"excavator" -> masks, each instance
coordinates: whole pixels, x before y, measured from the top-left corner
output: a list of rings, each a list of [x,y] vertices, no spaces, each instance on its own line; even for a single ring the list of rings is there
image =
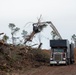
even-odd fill
[[[37,23],[33,23],[33,30],[31,34],[26,38],[24,43],[25,45],[28,41],[32,41],[33,38],[35,34],[40,33],[44,27],[48,26],[46,25],[50,25],[50,26],[58,37],[60,38],[58,39],[62,39],[61,35],[60,34],[56,28],[51,21],[42,22],[41,23],[40,18]],[[42,44],[41,42],[38,47],[39,48],[41,48]]]
[[[50,56],[51,54],[50,61],[50,65],[52,65],[57,64],[55,65],[63,64],[67,64],[65,65],[69,64],[73,64],[74,62],[74,46],[72,42],[71,45],[67,39],[62,39],[61,35],[60,34],[56,28],[51,21],[41,22],[40,19],[37,23],[33,23],[33,30],[29,37],[26,39],[25,43],[27,43],[27,41],[32,41],[32,39],[34,36],[36,34],[41,32],[43,28],[47,26],[47,25],[51,25],[50,26],[53,30],[53,31],[58,38],[50,40],[51,53]],[[42,44],[41,42],[38,47],[39,48],[41,48]]]

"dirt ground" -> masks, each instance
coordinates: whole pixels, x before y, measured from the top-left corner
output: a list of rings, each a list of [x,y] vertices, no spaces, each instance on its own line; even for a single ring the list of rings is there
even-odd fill
[[[15,72],[9,75],[76,75],[76,48],[74,52],[75,63],[71,65],[63,66],[65,65],[61,66],[48,66],[50,65],[43,66],[36,68],[32,68],[27,70],[23,72]]]
[[[9,75],[76,75],[76,64],[72,64],[74,65],[62,66],[42,66],[38,68],[33,68],[26,71],[22,73],[18,73],[16,72]]]

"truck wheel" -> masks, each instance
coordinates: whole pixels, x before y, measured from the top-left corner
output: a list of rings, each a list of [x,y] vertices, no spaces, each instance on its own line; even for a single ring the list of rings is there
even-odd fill
[[[71,61],[71,65],[72,64],[76,61]]]

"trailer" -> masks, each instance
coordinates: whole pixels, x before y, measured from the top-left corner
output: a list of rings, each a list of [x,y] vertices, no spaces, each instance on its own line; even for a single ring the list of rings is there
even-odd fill
[[[67,39],[63,39],[65,40],[50,40],[51,54],[50,61],[50,65],[58,64],[57,65],[63,64],[70,65],[68,64],[73,64],[74,62],[74,46],[72,42],[71,45]]]

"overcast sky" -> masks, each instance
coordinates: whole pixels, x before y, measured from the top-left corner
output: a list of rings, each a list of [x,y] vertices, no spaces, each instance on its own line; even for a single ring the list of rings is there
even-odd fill
[[[24,29],[24,25],[28,22],[37,22],[37,17],[39,17],[41,13],[42,15],[42,20],[45,21],[52,21],[52,22],[58,30],[61,35],[63,39],[68,39],[70,40],[72,35],[75,34],[76,34],[76,0],[0,0],[0,32],[3,32],[7,34],[8,35],[10,35],[10,31],[8,27],[9,23],[14,23],[14,24],[22,29]],[[45,36],[48,34],[44,34]]]

